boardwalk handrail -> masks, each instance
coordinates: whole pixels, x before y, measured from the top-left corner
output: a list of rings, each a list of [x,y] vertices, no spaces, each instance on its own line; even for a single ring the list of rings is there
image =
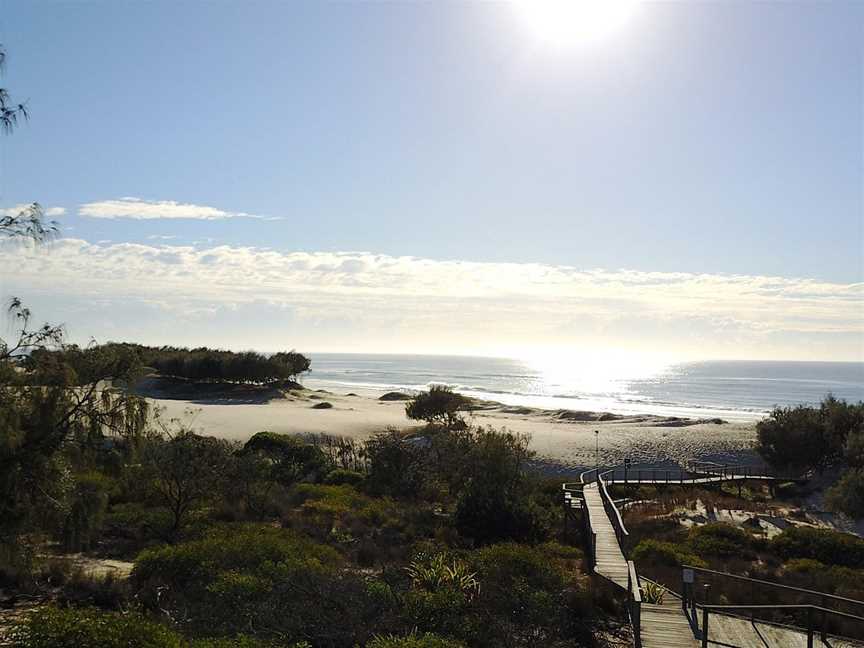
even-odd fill
[[[615,470],[612,469],[598,475],[600,493],[603,500],[604,506],[615,530],[617,539],[623,553],[623,538],[629,535],[617,506],[608,491],[604,476]]]
[[[633,561],[628,559],[628,612],[634,637],[635,648],[641,648],[641,612],[642,598],[639,578]]]
[[[753,583],[796,592],[819,597],[824,600],[829,599],[847,604],[851,604],[864,607],[864,601],[849,598],[827,593],[765,580],[728,573],[690,565],[682,565],[682,569],[687,569],[697,572],[705,573],[741,581]]]
[[[702,620],[701,635],[703,648],[707,648],[710,638],[709,612],[713,611],[726,614],[733,610],[763,610],[807,610],[807,616],[806,627],[784,624],[774,623],[770,621],[760,620],[760,622],[794,629],[806,630],[808,648],[812,648],[816,630],[814,617],[817,612],[822,614],[822,621],[819,628],[819,633],[823,644],[829,635],[837,637],[840,635],[827,632],[825,621],[829,614],[847,619],[864,622],[864,617],[822,607],[817,605],[803,604],[778,604],[776,605],[700,605],[702,612]]]
[[[703,646],[707,646],[709,610],[733,616],[732,610],[750,611],[750,621],[755,620],[757,611],[774,612],[801,610],[807,610],[806,628],[798,619],[797,624],[781,623],[774,619],[759,618],[760,622],[794,629],[805,630],[808,635],[808,646],[812,646],[813,634],[816,630],[813,614],[818,612],[821,616],[818,631],[823,640],[828,636],[842,636],[836,632],[828,633],[828,616],[864,623],[864,616],[826,607],[829,601],[864,608],[864,601],[849,598],[827,593],[739,575],[684,564],[682,570],[692,570],[694,575],[698,573],[725,578],[736,581],[760,585],[818,598],[819,604],[812,603],[740,604],[725,604],[721,605],[709,604],[706,599],[701,603],[697,602],[693,592],[694,586],[692,577],[689,586],[685,585],[682,606],[686,613],[689,603],[692,610],[693,622],[696,622],[696,608],[702,608],[702,628]]]

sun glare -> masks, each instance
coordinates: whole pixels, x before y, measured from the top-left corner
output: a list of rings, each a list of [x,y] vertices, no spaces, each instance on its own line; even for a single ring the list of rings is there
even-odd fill
[[[633,0],[516,0],[514,4],[522,22],[539,39],[557,48],[569,47],[601,40],[623,27],[635,10],[637,3]]]

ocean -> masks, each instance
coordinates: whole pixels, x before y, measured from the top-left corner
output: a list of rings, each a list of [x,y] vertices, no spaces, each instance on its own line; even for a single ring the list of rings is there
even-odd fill
[[[650,414],[702,418],[721,418],[731,421],[751,421],[761,418],[774,407],[818,403],[827,393],[851,401],[864,400],[864,363],[843,362],[713,361],[628,366],[626,362],[579,362],[572,359],[550,359],[534,362],[516,359],[455,356],[344,354],[312,353],[312,370],[304,381],[309,387],[348,391],[352,389],[421,390],[432,384],[445,384],[464,394],[510,405],[556,409],[612,412],[618,414]]]

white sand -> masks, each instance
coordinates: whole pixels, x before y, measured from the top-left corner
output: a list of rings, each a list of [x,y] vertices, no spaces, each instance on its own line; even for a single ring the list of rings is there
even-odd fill
[[[517,413],[506,407],[493,405],[490,409],[476,412],[469,418],[474,425],[505,427],[513,431],[531,435],[531,445],[540,458],[566,471],[595,464],[595,444],[599,439],[599,460],[602,465],[618,465],[627,456],[634,462],[648,466],[705,457],[718,458],[752,454],[750,448],[755,440],[755,424],[744,423],[680,425],[663,421],[655,417],[635,417],[609,421],[561,420],[555,412],[524,408]],[[403,429],[421,427],[405,418],[404,402],[377,400],[382,392],[355,389],[356,396],[347,396],[348,389],[338,394],[317,391],[292,392],[291,396],[258,404],[149,399],[164,410],[163,417],[178,417],[192,423],[194,428],[204,434],[243,441],[260,430],[288,433],[323,432],[359,438],[364,438],[391,425]],[[314,405],[325,400],[333,404],[332,409],[313,409]]]

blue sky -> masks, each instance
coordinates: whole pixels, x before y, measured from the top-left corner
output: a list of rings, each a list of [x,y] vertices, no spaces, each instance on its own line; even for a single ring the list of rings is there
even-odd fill
[[[41,284],[33,265],[14,263],[0,280],[0,293],[28,296],[46,318],[69,322],[74,334],[171,342],[166,327],[185,322],[173,335],[183,342],[262,347],[300,346],[344,350],[508,351],[542,337],[550,345],[639,347],[640,330],[658,331],[642,347],[698,354],[861,359],[862,355],[862,188],[864,181],[862,114],[864,3],[672,3],[640,5],[622,28],[593,43],[554,48],[525,26],[524,16],[507,3],[5,2],[0,35],[9,55],[4,82],[15,98],[27,99],[33,119],[2,141],[0,200],[7,207],[34,200],[60,211],[68,265],[89,279],[107,270],[93,260],[110,255],[183,268],[161,285],[162,303],[139,286],[161,272],[145,265],[122,286],[107,283],[83,290],[72,275],[66,292]],[[454,262],[476,282],[435,310],[448,322],[470,297],[498,300],[478,317],[512,317],[515,329],[494,339],[464,324],[444,331],[421,306],[439,297]],[[539,309],[534,267],[557,273],[596,271],[590,290],[569,275],[533,320],[556,313],[553,328],[532,326],[523,314]],[[178,281],[208,276],[206,259],[216,259],[239,275],[223,278],[220,292],[191,308]],[[267,268],[270,253],[281,256],[269,279],[282,293],[238,297],[229,285],[250,273],[236,258]],[[730,297],[718,314],[698,300],[680,308],[672,295],[682,284],[722,281]],[[385,297],[383,291],[393,279],[380,263],[411,256],[415,265],[399,278],[431,275],[428,289]],[[737,275],[757,283],[762,297],[791,280],[797,300],[742,304]],[[624,270],[669,288],[647,305],[626,290]],[[327,275],[293,274],[300,253],[333,270]],[[334,295],[332,303],[313,304],[284,288],[289,282],[296,291]],[[347,266],[320,260],[335,252],[358,252]],[[374,285],[383,302],[376,316],[363,291]],[[481,284],[487,272],[520,289]]]

